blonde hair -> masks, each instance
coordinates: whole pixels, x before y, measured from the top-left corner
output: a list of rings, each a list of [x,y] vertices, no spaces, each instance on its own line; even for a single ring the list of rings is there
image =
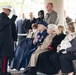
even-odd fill
[[[58,31],[57,34],[63,34],[64,32],[64,26],[60,25],[57,26]]]
[[[67,25],[69,29],[71,32],[75,32],[74,22],[69,22]]]

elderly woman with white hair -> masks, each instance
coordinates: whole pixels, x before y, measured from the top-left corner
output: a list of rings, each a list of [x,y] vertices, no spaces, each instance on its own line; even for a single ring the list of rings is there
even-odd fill
[[[58,25],[56,30],[55,31],[53,27],[50,26],[52,25],[48,26],[48,29],[50,28],[51,32],[50,30],[51,34],[54,32],[56,33],[56,36],[52,39],[52,43],[51,41],[49,45],[48,44],[48,49],[44,52],[39,55],[37,65],[36,63],[37,69],[37,71],[40,72],[50,75],[55,74],[58,72],[55,67],[50,60],[50,55],[51,55],[57,51],[57,47],[65,37],[64,32],[63,34],[64,28],[62,25]],[[47,31],[48,31],[48,30],[47,30]]]

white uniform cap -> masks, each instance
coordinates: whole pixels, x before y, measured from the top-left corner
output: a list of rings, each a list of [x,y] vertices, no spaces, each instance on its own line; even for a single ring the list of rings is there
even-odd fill
[[[12,6],[3,6],[3,9],[7,9],[11,10]]]

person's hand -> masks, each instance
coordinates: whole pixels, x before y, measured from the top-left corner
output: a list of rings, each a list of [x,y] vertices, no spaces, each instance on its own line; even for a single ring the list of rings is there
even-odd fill
[[[59,52],[61,47],[59,45],[57,48],[57,52]]]
[[[12,11],[12,15],[16,15],[16,12],[14,8]]]
[[[31,28],[30,30],[29,28],[29,33],[32,32]]]
[[[36,40],[34,38],[33,43],[34,44],[36,44]]]
[[[35,39],[37,43],[38,39],[38,38],[36,37]]]
[[[41,50],[41,46],[37,46],[39,47],[36,49]]]
[[[41,50],[41,46],[38,46],[37,50],[34,52],[37,52]]]
[[[35,40],[34,38],[33,42],[35,45],[38,40],[38,37],[35,37]]]

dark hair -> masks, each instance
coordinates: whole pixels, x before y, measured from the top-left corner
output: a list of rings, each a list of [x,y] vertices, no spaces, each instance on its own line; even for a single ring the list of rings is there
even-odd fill
[[[66,20],[67,25],[68,23],[72,22],[72,19],[68,16],[65,18]]]
[[[38,13],[38,17],[39,16],[41,12],[41,16],[42,14],[44,19],[44,10],[40,10]]]
[[[32,28],[38,28],[38,24],[37,23],[33,23],[32,26]]]
[[[75,32],[74,22],[70,22],[66,25],[68,26],[70,31],[73,32]]]

